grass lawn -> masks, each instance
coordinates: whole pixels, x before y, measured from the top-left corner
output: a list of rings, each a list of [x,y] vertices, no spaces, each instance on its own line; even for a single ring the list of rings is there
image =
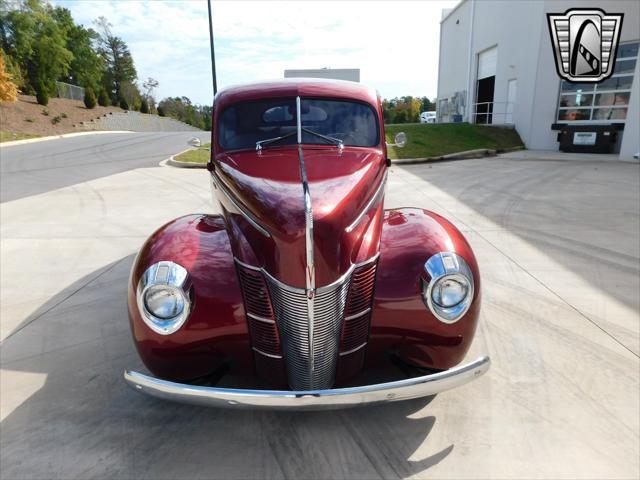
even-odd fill
[[[448,124],[394,124],[385,126],[387,142],[393,143],[395,134],[401,131],[406,132],[408,139],[407,145],[403,148],[389,147],[389,158],[394,159],[436,157],[452,153],[482,148],[500,150],[524,146],[515,129],[505,128],[464,123],[450,123]],[[190,150],[175,157],[177,161],[206,164],[210,155],[210,144],[205,144],[198,148]]]
[[[38,135],[19,133],[15,133],[4,131],[0,131],[0,142],[6,142],[25,139],[36,138],[40,136]]]
[[[194,163],[200,163],[205,164],[208,162],[210,155],[210,143],[202,145],[196,149],[192,149],[182,153],[179,155],[174,157],[175,160],[183,162]]]
[[[448,124],[399,124],[385,125],[387,143],[393,143],[395,134],[402,131],[406,133],[408,140],[405,148],[398,148],[392,147],[388,149],[389,158],[396,159],[434,157],[464,151],[482,148],[500,150],[524,145],[515,129],[488,126],[463,123],[450,123]]]

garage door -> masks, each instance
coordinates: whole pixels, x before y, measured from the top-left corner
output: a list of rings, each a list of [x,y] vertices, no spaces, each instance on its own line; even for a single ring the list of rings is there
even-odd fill
[[[495,76],[496,72],[497,58],[497,46],[484,51],[479,53],[478,60],[478,80],[489,77]]]

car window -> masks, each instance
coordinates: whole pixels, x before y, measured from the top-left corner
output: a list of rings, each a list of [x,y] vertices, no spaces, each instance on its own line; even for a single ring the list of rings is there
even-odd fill
[[[245,149],[254,149],[258,141],[284,136],[296,131],[296,109],[295,98],[263,101],[242,102],[229,106],[221,115],[218,127],[219,144],[226,150]],[[301,119],[303,127],[314,132],[342,140],[345,146],[359,146],[366,147],[377,146],[379,139],[379,130],[375,111],[368,105],[356,102],[339,100],[309,99],[302,98],[301,103]],[[310,144],[328,144],[319,137],[305,132],[301,143]],[[298,140],[294,134],[277,144],[295,144]]]

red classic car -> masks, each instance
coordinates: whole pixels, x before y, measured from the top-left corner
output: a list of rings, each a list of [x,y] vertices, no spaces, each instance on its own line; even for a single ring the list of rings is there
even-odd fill
[[[480,275],[474,254],[462,234],[450,222],[435,213],[417,208],[383,209],[388,166],[381,101],[376,92],[357,83],[307,79],[236,86],[220,92],[215,99],[211,158],[207,167],[214,196],[221,205],[222,215],[195,214],[179,218],[161,227],[145,243],[134,262],[129,283],[128,308],[133,336],[139,355],[153,376],[126,370],[125,379],[133,388],[157,397],[204,405],[304,409],[344,407],[428,396],[464,384],[489,370],[487,356],[460,366],[472,340],[480,311]],[[392,362],[408,375],[378,384],[361,384],[360,376]],[[265,389],[221,388],[218,382],[225,375],[256,378]]]

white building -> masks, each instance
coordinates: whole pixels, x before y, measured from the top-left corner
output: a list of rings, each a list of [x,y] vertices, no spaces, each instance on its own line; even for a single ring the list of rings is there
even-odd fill
[[[614,149],[622,159],[632,159],[640,150],[640,62],[638,55],[640,36],[640,2],[636,0],[610,0],[606,2],[589,0],[526,0],[509,2],[500,0],[463,0],[453,9],[444,11],[441,21],[437,111],[439,122],[466,121],[474,123],[513,124],[529,149],[558,150],[558,128],[562,126],[574,127],[578,125],[601,126],[614,125],[619,129]],[[552,43],[546,13],[562,13],[571,8],[598,8],[610,13],[623,13],[624,17],[613,76],[597,85],[571,83],[561,80],[556,70]]]
[[[307,78],[320,78],[327,79],[344,80],[356,82],[360,82],[360,69],[341,69],[324,68],[320,69],[288,69],[284,71],[284,78],[291,78],[302,77]]]

